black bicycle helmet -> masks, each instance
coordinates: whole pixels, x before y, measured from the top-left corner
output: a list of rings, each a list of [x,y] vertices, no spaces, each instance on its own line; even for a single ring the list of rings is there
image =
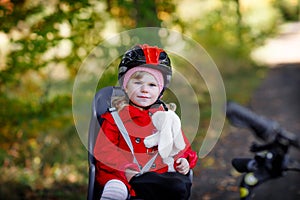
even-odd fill
[[[118,78],[121,87],[122,85],[123,87],[123,78],[127,71],[135,67],[147,67],[161,71],[162,74],[164,78],[164,90],[170,83],[170,82],[172,74],[171,62],[166,52],[162,49],[155,46],[150,46],[146,44],[142,44],[144,45],[137,45],[125,52],[125,53],[119,65]]]

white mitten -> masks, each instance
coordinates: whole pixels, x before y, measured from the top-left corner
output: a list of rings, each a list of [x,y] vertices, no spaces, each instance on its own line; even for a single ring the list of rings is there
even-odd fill
[[[159,137],[159,132],[157,132],[153,134],[149,136],[148,136],[144,139],[144,143],[147,148],[151,148],[158,145]]]
[[[156,127],[157,131],[156,133],[149,136],[144,139],[144,143],[147,148],[150,148],[154,146],[158,145],[158,151],[163,160],[164,163],[168,165],[168,172],[175,171],[173,164],[174,164],[174,159],[173,157],[185,148],[185,142],[182,134],[181,127],[181,123],[180,119],[174,111],[170,110],[166,111],[159,111],[155,112],[152,116],[152,124]]]
[[[152,122],[160,134],[158,144],[158,151],[162,158],[165,158],[169,156],[172,150],[173,144],[172,134],[172,130],[171,123],[172,125],[171,119],[168,118],[168,111],[156,111],[152,116]]]
[[[179,118],[176,113],[170,110],[168,111],[158,111],[152,115],[152,121],[159,133],[158,144],[158,150],[162,158],[167,158],[167,157],[176,155],[178,152],[184,149],[185,145],[184,139],[182,135],[181,126],[181,122]]]
[[[168,165],[168,172],[175,172],[176,171],[174,167],[174,158],[172,157],[166,157],[168,158],[164,158],[163,161],[164,163]]]
[[[181,126],[181,122],[179,118],[174,111],[169,114],[173,117],[170,118],[173,118],[172,123],[173,121],[172,127],[173,145],[173,151],[171,152],[171,156],[173,156],[175,155],[185,148],[185,142],[182,133]]]

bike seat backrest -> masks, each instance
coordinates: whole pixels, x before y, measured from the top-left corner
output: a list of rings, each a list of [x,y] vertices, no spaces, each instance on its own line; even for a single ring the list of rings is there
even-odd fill
[[[92,155],[93,154],[94,146],[96,139],[98,135],[99,129],[101,127],[103,120],[100,116],[109,110],[107,109],[111,107],[111,100],[113,96],[124,96],[125,94],[123,90],[119,87],[112,86],[108,86],[101,89],[97,92],[94,98],[92,106],[92,118],[90,123],[89,134],[89,151]]]
[[[95,96],[93,108],[96,112],[96,114],[98,121],[101,127],[102,122],[101,119],[101,115],[108,111],[108,107],[109,109],[112,105],[111,103],[112,97],[119,96],[124,96],[125,94],[123,90],[119,87],[110,86],[103,88],[97,92],[97,93]]]

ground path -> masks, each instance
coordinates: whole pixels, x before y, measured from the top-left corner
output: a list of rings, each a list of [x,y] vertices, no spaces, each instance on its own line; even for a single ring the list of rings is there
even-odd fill
[[[263,55],[261,58],[255,57],[271,67],[267,74],[261,85],[254,93],[248,106],[257,113],[277,121],[288,130],[295,133],[300,137],[300,23],[285,26],[282,33],[278,38],[270,40],[265,47],[259,49],[256,55]],[[252,155],[248,151],[252,142],[256,140],[249,131],[232,128],[226,135],[223,135],[207,158],[202,161],[203,166],[196,166],[193,187],[192,200],[224,200],[239,199],[238,185],[240,180],[239,174],[234,171],[231,165],[231,158]],[[267,199],[278,200],[286,199],[287,200],[300,200],[300,173],[293,172],[289,172],[286,176],[266,183],[256,188],[253,200],[263,200]],[[300,161],[300,151],[291,148],[291,156]]]

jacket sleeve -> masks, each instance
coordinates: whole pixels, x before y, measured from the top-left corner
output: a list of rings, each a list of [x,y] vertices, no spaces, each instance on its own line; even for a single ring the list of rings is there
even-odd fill
[[[115,123],[110,114],[111,113],[107,113],[103,115],[104,120],[102,124],[95,144],[94,153],[95,158],[101,163],[102,168],[106,171],[113,173],[119,173],[120,176],[124,177],[125,166],[128,166],[131,162],[127,159],[132,157],[129,149],[124,149],[120,148],[119,144],[122,137]],[[128,153],[127,158],[125,155]]]
[[[191,169],[195,167],[197,163],[198,159],[197,153],[196,152],[192,150],[190,143],[184,133],[182,132],[186,145],[185,149],[180,152],[175,158],[176,161],[179,158],[186,158],[189,163]]]

